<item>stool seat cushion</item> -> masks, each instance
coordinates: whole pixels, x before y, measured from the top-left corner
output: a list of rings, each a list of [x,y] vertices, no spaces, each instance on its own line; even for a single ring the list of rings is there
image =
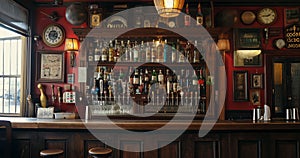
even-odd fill
[[[63,150],[59,149],[48,149],[46,150],[42,150],[40,153],[41,156],[49,156],[58,155],[63,153]]]
[[[94,155],[108,155],[112,153],[112,149],[99,147],[93,147],[95,148],[91,148],[89,151],[89,154]]]

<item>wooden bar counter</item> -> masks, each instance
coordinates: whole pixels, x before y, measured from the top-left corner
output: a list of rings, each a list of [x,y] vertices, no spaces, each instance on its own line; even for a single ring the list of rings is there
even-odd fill
[[[262,158],[278,157],[293,158],[299,158],[300,148],[300,122],[287,121],[281,120],[273,120],[269,122],[254,122],[249,120],[235,121],[226,120],[224,121],[218,121],[210,132],[205,137],[199,138],[198,133],[203,121],[193,121],[184,133],[180,135],[177,139],[168,145],[155,150],[144,152],[129,152],[118,150],[113,147],[113,158],[194,158],[203,157],[208,158],[212,157],[237,158]],[[64,155],[61,157],[78,158],[88,157],[88,150],[93,147],[106,145],[93,136],[86,126],[106,135],[112,139],[118,131],[116,127],[107,121],[92,120],[84,121],[77,119],[48,119],[0,117],[1,120],[8,120],[12,122],[13,132],[13,153],[14,157],[38,157],[39,151],[46,148],[60,148],[64,150]],[[119,127],[129,130],[142,132],[157,129],[169,122],[165,120],[117,120],[113,122]],[[125,148],[135,148],[142,149],[143,142],[137,138],[136,140],[126,140],[120,144]],[[166,129],[166,135],[185,125],[185,121],[179,120],[171,123],[170,127]],[[161,141],[165,141],[162,137]]]

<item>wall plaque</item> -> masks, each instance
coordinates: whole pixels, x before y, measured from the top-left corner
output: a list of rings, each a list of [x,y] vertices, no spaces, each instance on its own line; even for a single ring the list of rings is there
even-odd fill
[[[286,44],[286,48],[291,49],[299,49],[300,47],[300,26],[295,24],[290,26],[289,26],[285,28],[285,36]]]

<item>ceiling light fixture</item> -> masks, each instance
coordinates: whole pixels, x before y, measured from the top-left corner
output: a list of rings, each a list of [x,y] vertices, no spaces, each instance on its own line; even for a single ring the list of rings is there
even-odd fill
[[[175,17],[179,15],[184,5],[185,0],[154,0],[154,3],[157,11],[160,16],[165,17]]]

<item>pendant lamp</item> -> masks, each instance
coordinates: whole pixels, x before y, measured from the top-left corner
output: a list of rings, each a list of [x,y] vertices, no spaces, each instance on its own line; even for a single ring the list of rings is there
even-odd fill
[[[154,3],[157,11],[160,16],[165,17],[175,17],[179,15],[184,5],[185,0],[154,0]]]

